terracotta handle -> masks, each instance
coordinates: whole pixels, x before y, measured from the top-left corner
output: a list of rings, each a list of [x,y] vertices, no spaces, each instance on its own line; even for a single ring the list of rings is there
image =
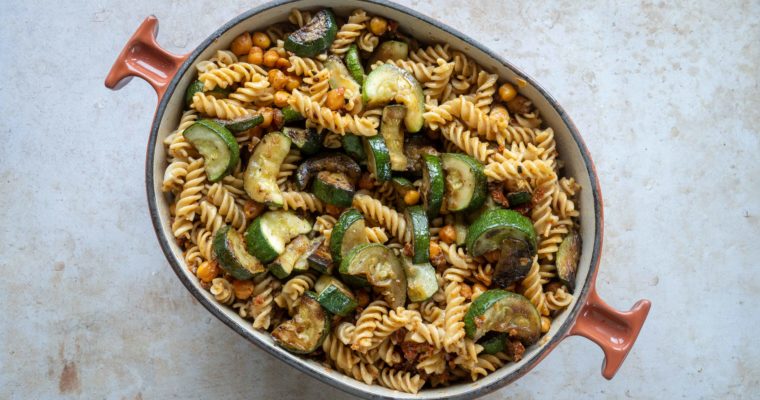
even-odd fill
[[[169,83],[183,62],[187,59],[188,55],[175,55],[161,48],[156,41],[156,36],[158,32],[158,19],[154,16],[150,16],[145,19],[126,44],[114,63],[105,81],[105,86],[114,90],[118,90],[129,82],[132,77],[138,77],[147,81],[155,90],[160,101],[164,94]]]
[[[588,297],[580,312],[575,324],[571,329],[568,335],[579,335],[587,338],[601,347],[605,355],[605,359],[602,368],[602,375],[607,379],[612,379],[621,366],[636,340],[651,307],[651,302],[647,300],[639,300],[628,312],[621,312],[607,305],[598,295],[594,286],[592,286]]]

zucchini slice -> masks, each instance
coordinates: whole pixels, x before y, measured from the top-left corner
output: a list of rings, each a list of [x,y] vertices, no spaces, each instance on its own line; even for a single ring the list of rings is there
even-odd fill
[[[249,114],[251,115],[246,115],[230,120],[214,119],[214,121],[224,126],[232,132],[241,132],[255,127],[262,123],[264,119],[262,115],[258,114]]]
[[[358,304],[356,299],[350,289],[337,279],[329,275],[322,275],[315,284],[315,289],[318,295],[317,300],[325,309],[335,315],[342,316],[346,316],[356,308]]]
[[[306,220],[289,211],[279,211],[270,211],[255,219],[249,226],[246,232],[246,241],[248,251],[263,262],[269,262],[273,260],[285,251],[285,245],[298,235],[306,234],[311,231],[311,224]]]
[[[343,259],[340,265],[340,273],[344,278],[349,279],[346,283],[353,284],[352,282],[361,283],[365,280],[378,291],[392,308],[400,307],[405,304],[407,293],[407,283],[405,271],[401,263],[395,255],[392,250],[381,244],[375,243],[370,243],[354,247]]]
[[[353,197],[355,193],[354,185],[348,179],[344,173],[339,172],[321,171],[314,180],[312,186],[312,191],[316,197],[326,203],[341,207],[347,207],[351,206]]]
[[[283,129],[283,133],[290,138],[292,142],[300,151],[304,155],[312,155],[317,153],[321,150],[323,138],[315,129],[307,128],[301,128],[285,127]]]
[[[390,156],[391,169],[395,171],[405,171],[407,168],[407,158],[404,152],[404,132],[401,123],[406,114],[406,107],[402,105],[390,105],[383,108],[380,132],[384,140]]]
[[[557,275],[561,282],[566,285],[571,294],[573,293],[575,285],[577,270],[581,252],[582,242],[581,237],[577,231],[573,230],[565,237],[559,247],[556,258]]]
[[[525,344],[533,344],[539,339],[541,331],[541,321],[539,313],[529,300],[518,294],[498,289],[492,289],[481,294],[471,305],[464,318],[465,330],[468,337],[476,341],[489,332],[500,332],[507,333],[510,337],[518,339]]]
[[[328,244],[324,242],[324,237],[321,237],[319,246],[307,256],[307,262],[309,267],[321,273],[327,274],[331,274],[333,269],[333,263]]]
[[[425,100],[422,87],[416,79],[408,72],[391,64],[383,64],[368,74],[364,82],[362,91],[364,103],[369,106],[384,105],[391,101],[405,105],[408,109],[404,119],[405,126],[408,132],[412,133],[420,131],[424,122],[423,116]]]
[[[518,191],[516,192],[511,192],[506,195],[506,197],[509,207],[514,207],[519,206],[530,203],[532,199],[531,193],[526,191]]]
[[[444,189],[445,187],[444,172],[440,157],[434,155],[426,154],[422,156],[422,179],[421,192],[422,202],[429,218],[436,218],[440,212],[443,202]]]
[[[357,45],[355,44],[351,44],[345,56],[345,63],[348,70],[354,80],[360,85],[363,83],[365,76],[364,68],[363,68]],[[192,103],[192,97],[191,100]]]
[[[280,279],[285,278],[291,274],[296,264],[299,260],[309,249],[310,241],[305,235],[299,235],[289,243],[286,246],[283,253],[278,256],[268,267],[269,271],[275,276]],[[303,268],[298,269],[303,270]]]
[[[411,234],[413,254],[412,262],[416,264],[425,263],[429,261],[429,249],[430,243],[428,218],[424,210],[420,205],[405,208],[405,217],[407,221],[407,229]]]
[[[301,163],[296,171],[295,176],[296,183],[300,190],[305,190],[308,188],[312,178],[319,172],[323,171],[338,172],[344,173],[351,183],[355,184],[361,176],[361,168],[353,159],[345,154],[339,153],[331,153],[311,158]]]
[[[489,332],[482,338],[478,342],[479,345],[483,346],[483,352],[486,354],[496,354],[505,350],[505,343],[508,337],[506,333]]]
[[[502,243],[505,239],[514,239],[526,242],[529,246],[531,256],[535,254],[537,247],[537,236],[531,220],[515,211],[511,210],[497,208],[486,211],[476,220],[471,224],[468,230],[466,244],[468,254],[477,257],[491,251],[501,249]]]
[[[320,348],[330,330],[330,320],[329,315],[323,308],[317,300],[314,292],[308,291],[300,297],[295,306],[295,314],[292,319],[284,322],[279,325],[272,331],[271,335],[275,343],[290,352],[298,354],[308,354]]]
[[[301,121],[305,119],[303,115],[302,115],[291,106],[289,105],[281,109],[283,116],[283,121],[285,124],[295,122]]]
[[[341,137],[341,143],[342,147],[346,154],[347,154],[356,161],[359,162],[366,160],[366,154],[363,147],[362,140],[359,136],[352,134],[347,133]]]
[[[250,157],[244,175],[244,188],[247,194],[255,201],[273,206],[282,206],[283,202],[283,196],[277,184],[277,177],[282,163],[290,150],[291,142],[290,138],[280,132],[272,132],[264,136],[262,140],[255,148],[254,152]]]
[[[324,66],[330,73],[329,84],[331,89],[343,88],[347,97],[358,96],[361,92],[361,87],[353,78],[349,71],[338,56],[330,55],[324,65]]]
[[[230,131],[223,126],[211,120],[203,119],[194,123],[184,131],[183,135],[186,139],[204,158],[205,170],[209,181],[214,182],[221,180],[222,178],[235,168],[240,159],[239,154],[239,147],[235,138]]]
[[[334,14],[329,9],[323,9],[316,13],[312,18],[310,22],[288,36],[285,42],[285,49],[292,52],[301,57],[311,57],[324,52],[330,47],[336,36],[337,32],[337,26]]]
[[[450,211],[470,211],[479,208],[485,202],[487,195],[487,185],[483,167],[478,161],[468,155],[456,153],[445,153],[441,156],[442,166],[445,172],[445,185],[446,209]]]
[[[365,222],[364,218],[360,212],[353,208],[349,208],[342,213],[332,230],[330,237],[330,251],[333,263],[340,265],[342,260],[342,256],[357,245],[363,244],[368,242],[365,230]]]
[[[377,181],[382,182],[387,181],[391,179],[391,172],[390,155],[382,135],[376,135],[374,136],[364,138],[364,142],[365,152],[367,156],[367,165],[368,169],[374,176]]]
[[[220,266],[228,273],[237,279],[243,280],[250,279],[257,275],[266,271],[266,269],[260,261],[246,251],[244,240],[240,233],[226,225],[218,230],[212,243],[214,258],[218,260]]]
[[[379,61],[385,62],[389,60],[395,61],[408,58],[409,47],[407,43],[393,40],[389,40],[380,44],[380,45],[375,51],[370,58],[369,65],[373,65]]]
[[[415,135],[406,135],[405,139],[404,152],[408,161],[408,167],[407,172],[414,176],[422,176],[424,162],[422,158],[425,155],[430,155],[439,156],[439,153],[428,138],[423,135],[417,134]]]
[[[407,280],[407,292],[409,300],[413,302],[420,302],[428,300],[436,293],[439,288],[434,268],[429,262],[419,263],[413,263],[412,259],[403,256],[402,260]]]
[[[186,107],[190,107],[193,102],[194,93],[203,92],[205,87],[203,82],[199,80],[195,80],[190,84],[186,90],[185,95],[185,103]]]

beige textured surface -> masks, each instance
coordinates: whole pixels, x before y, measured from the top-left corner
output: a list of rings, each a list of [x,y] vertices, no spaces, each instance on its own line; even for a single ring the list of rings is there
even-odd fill
[[[466,32],[505,55],[549,90],[573,117],[595,159],[606,201],[605,251],[598,285],[602,296],[615,306],[626,309],[638,298],[651,298],[654,306],[639,341],[615,380],[607,382],[598,374],[603,355],[593,344],[577,337],[567,340],[530,374],[488,398],[752,398],[760,391],[760,352],[757,342],[760,252],[760,87],[760,5],[757,1],[660,3],[616,2],[533,2],[471,1],[472,8],[462,9],[460,0],[412,1],[408,5]],[[156,14],[161,22],[160,42],[175,52],[188,52],[216,28],[259,1],[164,1],[73,1],[0,2],[0,135],[4,143],[0,152],[0,229],[2,284],[0,300],[5,314],[0,326],[0,398],[312,398],[329,399],[349,397],[299,373],[263,353],[213,318],[186,292],[168,266],[156,242],[147,212],[143,179],[145,146],[156,98],[147,84],[137,81],[115,94],[101,85],[114,57],[145,15]]]

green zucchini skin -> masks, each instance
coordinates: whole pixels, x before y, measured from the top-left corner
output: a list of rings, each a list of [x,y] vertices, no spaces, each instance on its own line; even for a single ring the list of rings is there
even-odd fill
[[[540,338],[541,323],[540,314],[528,299],[518,294],[498,289],[493,289],[485,291],[472,303],[464,319],[466,336],[474,340],[478,340],[489,332],[507,332],[513,337],[519,339],[526,344],[532,344]],[[499,318],[499,321],[493,321],[488,318]],[[498,313],[495,315],[490,312]]]
[[[362,85],[365,77],[365,73],[362,64],[357,45],[353,43],[349,48],[346,54],[345,59],[345,63],[348,70],[355,81],[360,85]]]
[[[285,42],[285,49],[292,52],[301,57],[312,57],[324,52],[331,46],[336,36],[338,28],[333,12],[327,9],[323,9],[315,14],[310,22],[288,36]]]
[[[196,122],[186,129],[183,133],[187,141],[191,143],[204,157],[206,171],[208,179],[212,182],[217,182],[232,171],[240,160],[239,147],[235,138],[230,131],[220,124],[209,119],[201,119]]]
[[[443,153],[441,158],[445,176],[445,189],[444,193],[449,211],[460,212],[466,212],[478,209],[483,205],[487,197],[487,183],[483,165],[475,159],[467,155],[458,153]],[[469,198],[463,198],[461,194],[471,191]]]
[[[344,151],[352,158],[356,161],[359,162],[365,161],[367,157],[362,143],[362,140],[359,136],[351,134],[346,134],[341,137],[341,144]]]
[[[378,182],[384,182],[390,180],[392,176],[392,172],[390,160],[390,155],[384,139],[381,135],[376,135],[370,137],[364,138],[365,153],[367,154],[368,169],[375,177]]]
[[[351,206],[355,190],[352,184],[344,174],[339,172],[321,171],[317,175],[312,184],[312,191],[316,197],[326,203],[341,207],[347,207]]]
[[[236,231],[227,225],[218,230],[212,242],[212,247],[214,258],[218,260],[220,267],[237,279],[243,280],[250,279],[261,273],[265,272],[266,270],[262,263],[253,256],[247,253],[245,249],[244,238]]]
[[[428,263],[429,259],[429,248],[430,244],[429,227],[428,219],[426,213],[421,206],[406,207],[405,214],[408,224],[407,226],[411,233],[413,248],[413,255],[412,260],[414,264]]]
[[[428,154],[422,155],[423,181],[421,193],[422,201],[429,218],[436,218],[440,212],[443,203],[443,199],[445,188],[444,172],[440,157],[436,155]]]
[[[279,325],[273,330],[271,335],[275,343],[289,352],[297,354],[308,354],[313,352],[320,348],[330,330],[330,315],[321,305],[317,300],[317,294],[311,291],[306,291],[299,299],[296,308],[296,313],[298,317],[284,322]],[[298,340],[311,334],[307,343],[298,343]]]
[[[186,90],[185,95],[185,103],[186,107],[190,107],[193,101],[193,97],[196,93],[204,91],[204,83],[199,80],[195,80],[190,84]]]
[[[330,236],[330,243],[329,245],[333,263],[336,265],[341,265],[342,257],[343,238],[349,228],[356,222],[364,219],[363,215],[357,210],[353,208],[349,208],[342,213],[335,225]]]
[[[281,109],[283,116],[283,122],[286,124],[294,122],[298,122],[304,120],[304,116],[294,109],[289,105]]]

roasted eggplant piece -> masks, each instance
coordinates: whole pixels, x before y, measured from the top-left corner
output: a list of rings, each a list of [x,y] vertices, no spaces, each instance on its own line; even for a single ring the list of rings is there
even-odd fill
[[[493,281],[497,287],[505,288],[511,284],[525,278],[530,270],[532,263],[532,258],[531,249],[529,245],[526,241],[517,239],[507,238],[501,244],[501,253],[493,275]]]
[[[295,180],[300,190],[307,190],[312,179],[316,174],[323,171],[338,172],[345,174],[348,180],[353,184],[357,182],[361,175],[361,169],[357,162],[347,155],[340,153],[333,153],[308,159],[301,164],[296,171]]]

